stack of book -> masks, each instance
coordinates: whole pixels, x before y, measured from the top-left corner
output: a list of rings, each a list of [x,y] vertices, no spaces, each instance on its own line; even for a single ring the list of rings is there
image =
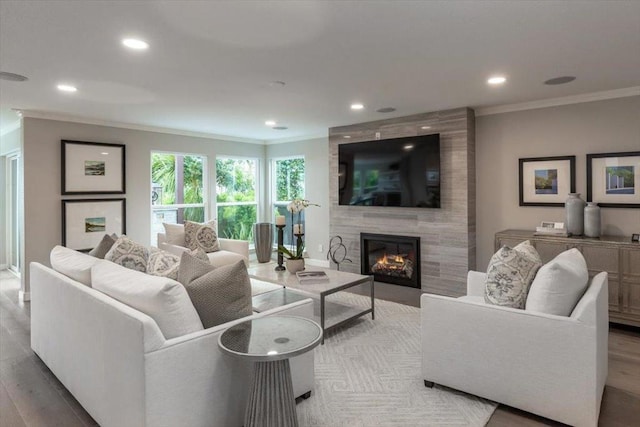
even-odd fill
[[[550,236],[565,237],[569,237],[569,235],[566,228],[560,228],[540,227],[536,227],[536,231],[533,235],[540,236]]]
[[[300,284],[316,284],[325,283],[329,282],[329,278],[324,271],[300,271],[295,273]]]

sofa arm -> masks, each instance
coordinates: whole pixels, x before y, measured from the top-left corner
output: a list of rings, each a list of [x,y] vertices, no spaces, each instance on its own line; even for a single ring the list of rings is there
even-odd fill
[[[300,301],[211,328],[168,340],[157,350],[145,354],[145,364],[147,419],[146,424],[151,426],[174,426],[178,425],[193,426],[241,426],[249,390],[252,371],[251,362],[223,354],[218,345],[219,336],[229,327],[247,320],[272,315],[292,315],[313,318],[313,302],[310,298]],[[314,380],[314,352],[310,351],[290,360],[291,371],[295,396],[301,395],[311,390]]]
[[[475,271],[469,271],[467,278],[467,296],[477,296],[484,297],[485,293],[485,289],[486,273],[479,272]]]
[[[239,254],[243,256],[248,260],[249,258],[249,243],[248,241],[229,239],[219,238],[218,240],[220,244],[220,249],[232,252]]]
[[[466,301],[423,293],[421,300],[422,373],[423,379],[503,403],[534,413],[575,425],[567,417],[567,408],[572,408],[571,412],[581,414],[583,422],[576,425],[588,425],[587,420],[597,419],[602,390],[597,377],[598,365],[607,361],[597,357],[598,337],[595,325],[572,318],[545,314]]]

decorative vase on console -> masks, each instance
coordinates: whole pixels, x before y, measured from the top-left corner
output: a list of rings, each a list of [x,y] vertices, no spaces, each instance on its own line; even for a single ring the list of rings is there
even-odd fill
[[[565,203],[566,217],[566,225],[567,231],[570,235],[581,236],[584,231],[584,210],[586,202],[580,198],[580,193],[569,193]]]
[[[254,226],[254,240],[256,256],[259,263],[265,263],[271,261],[273,237],[273,224],[269,223],[256,223]]]
[[[289,273],[294,274],[299,271],[303,271],[305,268],[305,263],[304,258],[300,258],[302,259],[288,259],[285,261],[286,267],[289,272]]]
[[[584,232],[585,236],[595,238],[599,238],[601,233],[601,219],[600,208],[597,203],[593,202],[588,202],[586,207],[584,209]]]

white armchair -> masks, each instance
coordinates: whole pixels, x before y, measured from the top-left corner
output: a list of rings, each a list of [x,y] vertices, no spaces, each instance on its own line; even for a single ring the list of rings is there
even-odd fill
[[[207,254],[212,265],[218,267],[224,265],[231,264],[242,259],[247,267],[249,266],[249,241],[219,238],[220,250]],[[165,233],[157,233],[157,243],[159,248],[180,256],[182,252],[189,250],[182,245],[173,244],[167,243],[167,237]]]
[[[578,426],[597,426],[600,406],[608,369],[608,273],[600,273],[592,279],[585,293],[569,317],[559,316],[484,304],[485,273],[469,272],[467,284],[467,296],[456,299],[424,293],[421,298],[422,342],[422,373],[426,387],[436,383],[482,397],[567,424]]]

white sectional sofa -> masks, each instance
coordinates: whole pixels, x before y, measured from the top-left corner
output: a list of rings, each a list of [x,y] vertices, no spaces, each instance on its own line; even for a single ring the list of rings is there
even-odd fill
[[[568,317],[486,304],[484,300],[486,274],[472,271],[468,273],[467,296],[456,298],[427,294],[421,295],[422,345],[422,375],[427,387],[435,383],[476,395],[574,426],[597,426],[600,406],[608,370],[608,288],[607,273],[598,273],[590,282],[586,291]]]
[[[128,270],[108,261],[93,259],[86,254],[67,254],[60,272],[38,263],[31,263],[31,347],[96,421],[103,427],[154,426],[242,426],[252,371],[251,364],[222,354],[218,347],[218,337],[225,329],[248,318],[166,339],[154,318],[91,287],[92,272],[107,269]],[[311,392],[314,380],[314,355],[310,352],[290,360],[295,397]],[[308,299],[250,316],[291,315],[313,318],[313,301]],[[135,278],[144,273],[129,270],[118,272],[117,276]]]

